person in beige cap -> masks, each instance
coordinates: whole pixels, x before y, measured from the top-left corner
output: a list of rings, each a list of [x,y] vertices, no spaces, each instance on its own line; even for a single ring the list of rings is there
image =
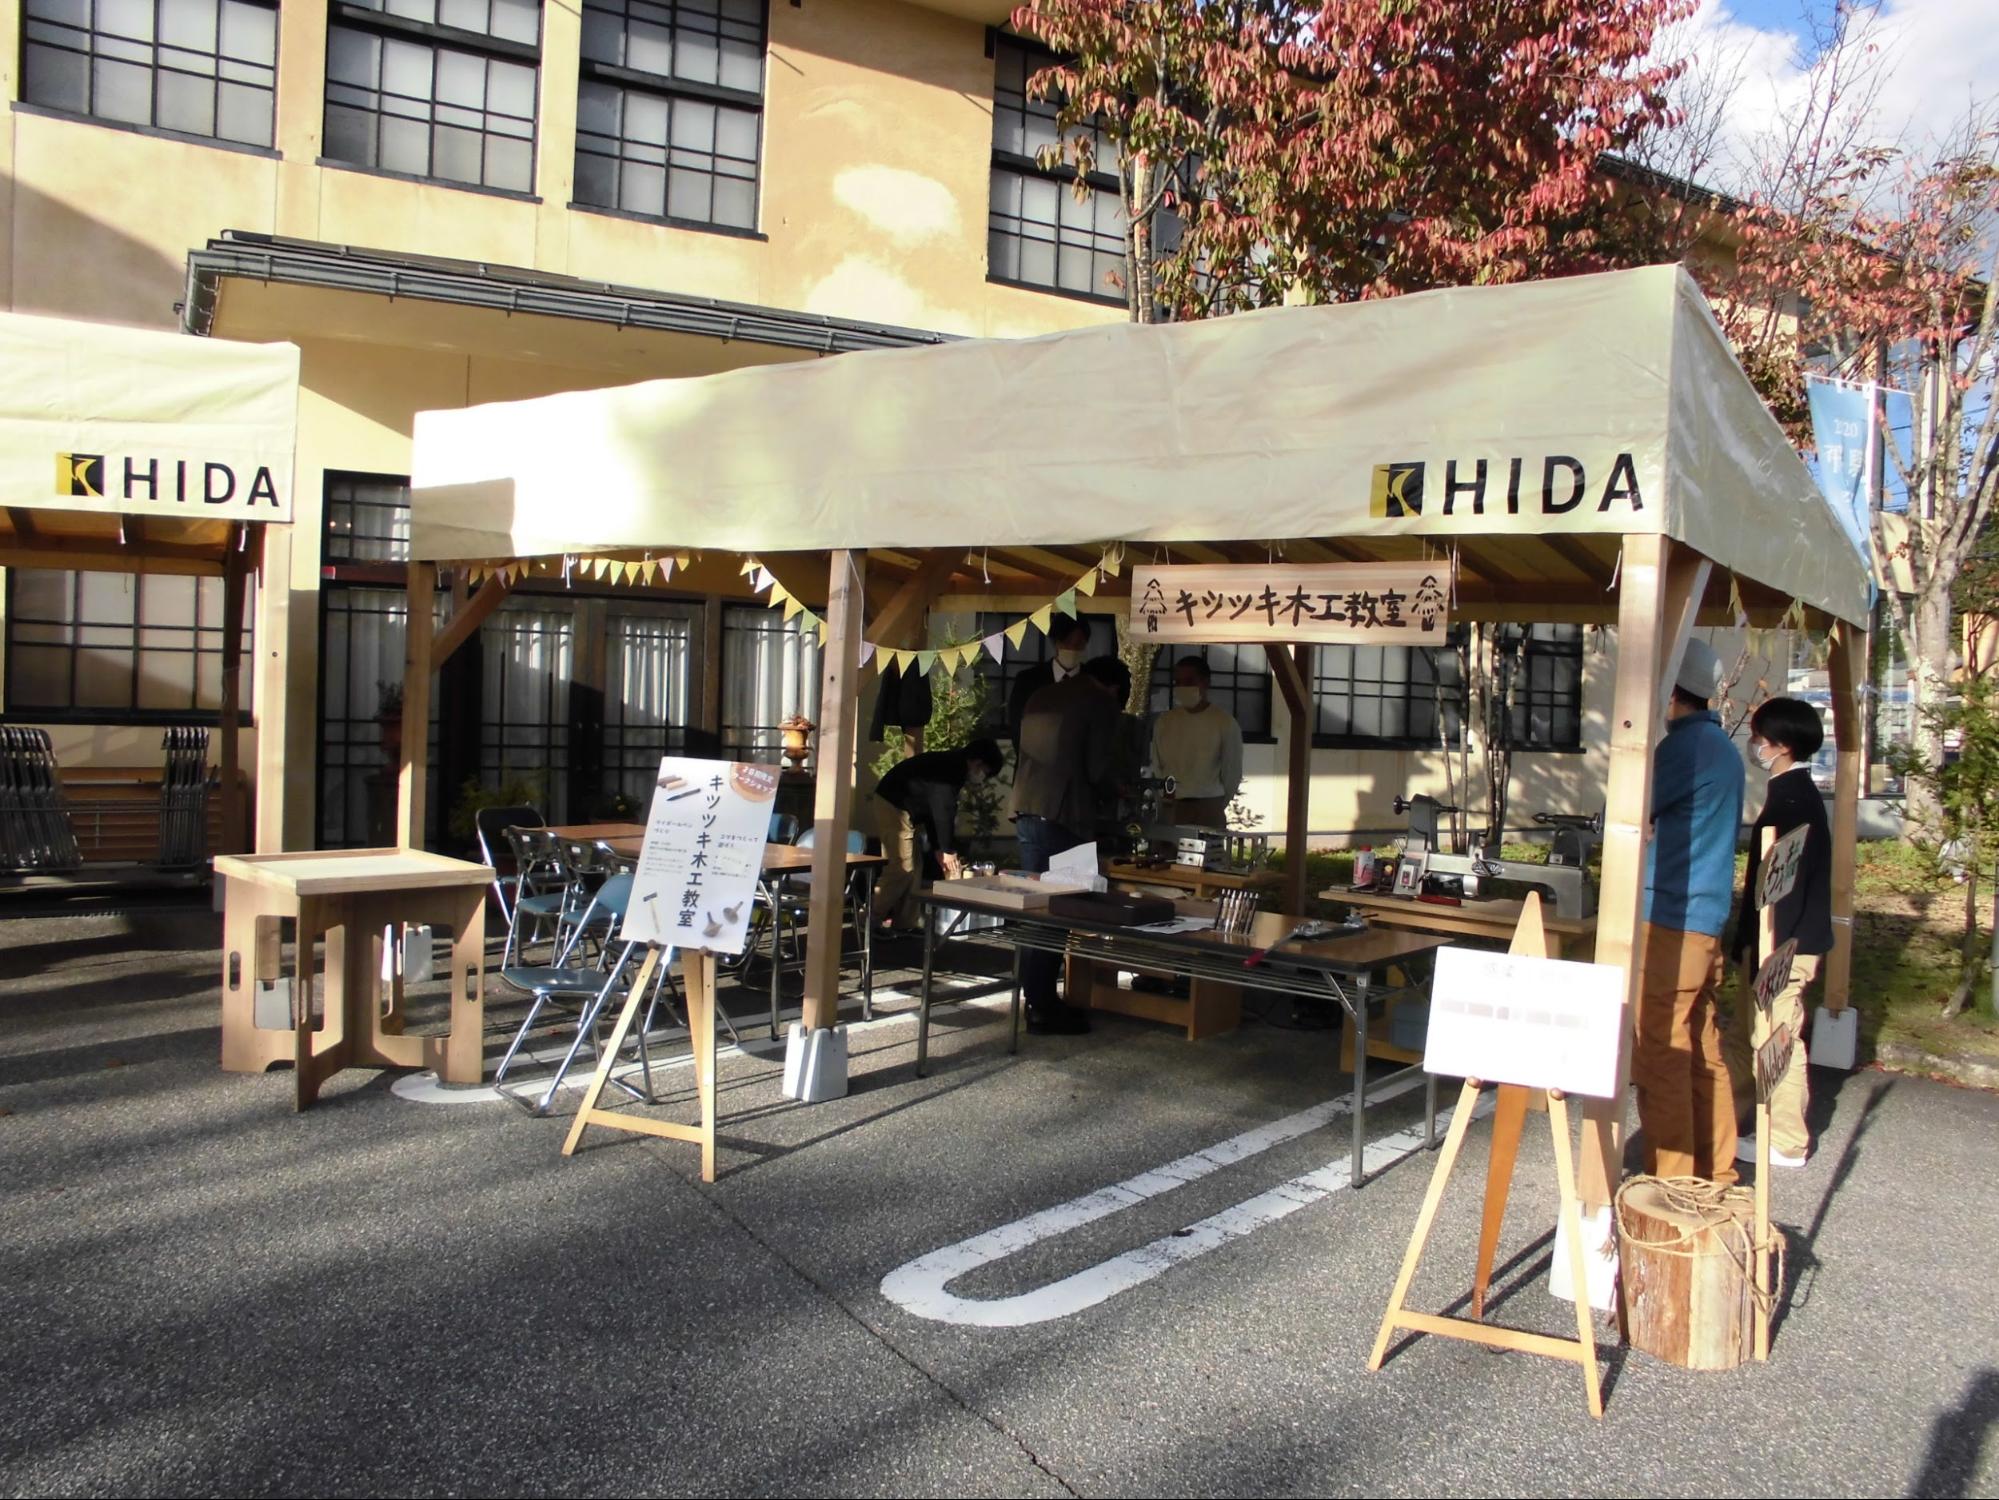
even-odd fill
[[[1731,914],[1745,784],[1744,759],[1710,705],[1720,686],[1720,661],[1705,641],[1690,639],[1677,670],[1664,735],[1653,760],[1652,837],[1647,850],[1642,981],[1633,1068],[1648,1172],[1663,1177],[1692,1176],[1727,1184],[1735,1181],[1736,1118],[1718,1011],[1725,933]]]

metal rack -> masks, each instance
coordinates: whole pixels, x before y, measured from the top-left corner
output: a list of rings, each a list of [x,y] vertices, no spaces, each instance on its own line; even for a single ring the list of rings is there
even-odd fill
[[[81,866],[82,860],[47,732],[38,728],[0,727],[0,856],[10,868],[40,871],[73,871]]]
[[[207,807],[210,789],[208,763],[209,730],[198,726],[170,726],[162,740],[164,761],[159,801],[160,830],[158,864],[163,869],[189,868],[202,864],[207,856]]]

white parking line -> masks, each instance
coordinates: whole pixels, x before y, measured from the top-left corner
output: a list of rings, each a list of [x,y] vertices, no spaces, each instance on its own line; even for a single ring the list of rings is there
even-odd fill
[[[1350,1097],[1342,1096],[1254,1129],[1131,1178],[917,1258],[889,1273],[880,1285],[883,1295],[917,1317],[954,1324],[987,1327],[1019,1327],[1073,1315],[1348,1187],[1351,1179],[1349,1151],[1322,1167],[1137,1248],[1032,1291],[988,1301],[958,1297],[947,1290],[953,1281],[1035,1244],[1132,1207],[1315,1130],[1350,1112]],[[1421,1125],[1394,1132],[1363,1147],[1363,1168],[1369,1174],[1381,1171],[1424,1146]],[[1423,1084],[1421,1074],[1396,1079],[1368,1097],[1369,1106],[1387,1102]],[[1448,1124],[1448,1110],[1437,1121],[1440,1130]]]

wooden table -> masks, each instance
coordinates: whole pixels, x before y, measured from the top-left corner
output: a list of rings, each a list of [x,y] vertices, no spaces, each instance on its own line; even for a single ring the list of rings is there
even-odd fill
[[[1518,927],[1524,904],[1518,900],[1468,900],[1456,907],[1378,892],[1364,892],[1335,887],[1319,892],[1319,899],[1346,904],[1364,912],[1372,923],[1452,936],[1469,936],[1509,943]],[[1576,956],[1586,961],[1594,950],[1596,918],[1558,918],[1543,904],[1543,921],[1548,941],[1548,958],[1563,958],[1570,939],[1576,944]]]
[[[965,940],[1014,949],[1011,1045],[1017,1049],[1021,1006],[1019,956],[1023,950],[1056,953],[1069,959],[1072,972],[1122,968],[1181,976],[1234,992],[1238,1003],[1243,985],[1339,1004],[1365,1040],[1374,975],[1435,952],[1443,940],[1422,934],[1361,929],[1292,942],[1288,937],[1303,918],[1274,912],[1257,912],[1248,933],[1231,937],[1210,929],[1168,933],[1054,915],[1044,907],[1024,910],[988,902],[959,882],[938,881],[921,890],[925,944],[919,1003],[917,1072],[925,1071],[935,946],[941,938],[960,934],[939,930],[939,917],[967,912],[1002,918],[1003,927],[962,933]],[[1353,1126],[1350,1177],[1355,1188],[1363,1181],[1366,1063],[1359,1055],[1342,1070],[1351,1072]],[[1111,1010],[1103,986],[1086,978],[1092,1007]],[[1427,1082],[1428,1141],[1434,1142],[1435,1079]],[[1142,994],[1140,1000],[1191,1005]],[[1072,993],[1072,1003],[1082,1003],[1081,986]],[[1260,953],[1254,968],[1245,964]]]
[[[787,875],[810,872],[814,850],[808,846],[766,842],[758,891],[769,911],[770,1023],[773,1039],[780,1033],[781,967],[780,952],[783,908],[778,899],[777,880]],[[872,955],[874,892],[878,869],[887,862],[882,854],[846,853],[845,864],[849,875],[866,872],[866,888],[861,923],[863,1016],[872,1020]],[[607,823],[550,828],[557,837],[604,842],[616,855],[635,860],[643,849],[644,825],[628,823]]]
[[[222,1003],[223,1067],[260,1073],[276,1061],[294,1063],[297,1109],[310,1107],[326,1079],[349,1066],[435,1069],[448,1083],[479,1084],[483,1073],[484,900],[493,873],[488,867],[409,848],[216,857],[215,872],[226,881]],[[452,932],[450,1029],[445,1036],[404,1037],[401,967],[395,964],[388,995],[382,994],[384,931],[401,923],[445,927]],[[258,1028],[255,1015],[256,983],[281,977],[280,922],[294,920],[292,1025],[284,1029]],[[314,946],[325,938],[324,995],[315,1015]]]

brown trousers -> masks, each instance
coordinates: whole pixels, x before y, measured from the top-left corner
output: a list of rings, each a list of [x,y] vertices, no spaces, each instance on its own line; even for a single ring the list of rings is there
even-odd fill
[[[1771,1027],[1788,1026],[1796,1040],[1785,1071],[1777,1078],[1770,1097],[1772,1149],[1787,1156],[1802,1157],[1810,1152],[1810,1136],[1806,1121],[1809,1099],[1807,1051],[1802,1035],[1806,1016],[1804,995],[1821,968],[1822,955],[1796,955],[1788,983],[1772,1002]],[[1744,1134],[1753,1132],[1755,1099],[1754,1034],[1756,1005],[1753,992],[1754,970],[1744,971],[1725,1041],[1725,1052],[1734,1088],[1734,1106]]]
[[[1733,1090],[1724,1056],[1718,1002],[1724,964],[1720,937],[1648,925],[1644,929],[1644,966],[1633,1068],[1640,1124],[1646,1145],[1646,1172],[1662,1177],[1691,1176],[1731,1185],[1736,1179],[1734,1156],[1737,1136]]]

